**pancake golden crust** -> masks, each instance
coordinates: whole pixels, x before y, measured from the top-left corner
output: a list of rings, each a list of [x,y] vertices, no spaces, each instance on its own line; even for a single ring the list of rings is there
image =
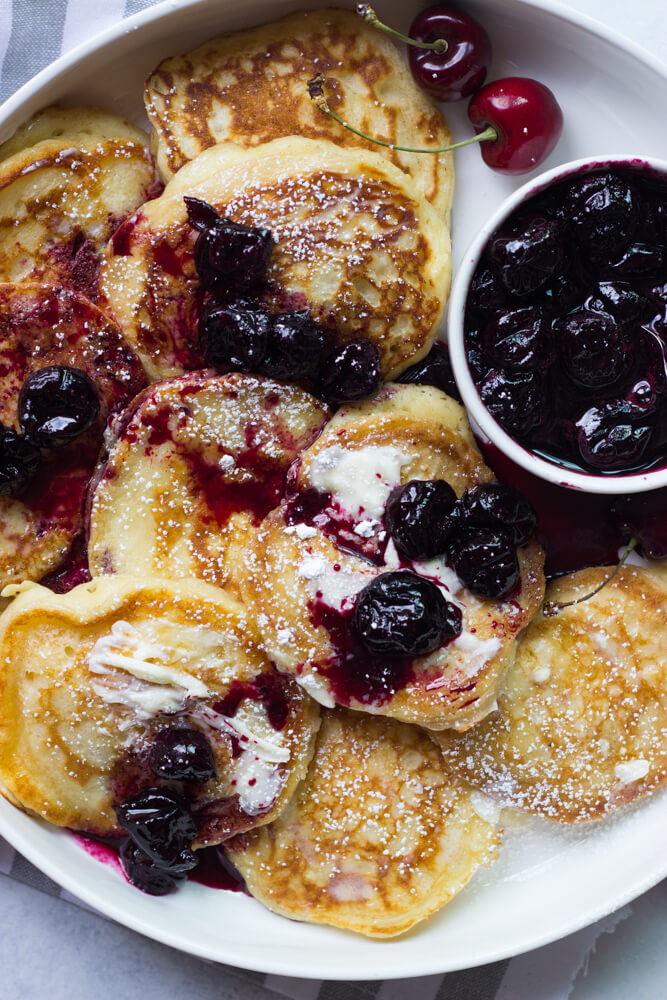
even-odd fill
[[[391,489],[412,479],[443,478],[460,494],[473,485],[494,479],[476,448],[462,407],[435,388],[408,386],[385,386],[376,399],[343,407],[302,457],[296,479],[297,493],[266,518],[250,548],[242,598],[254,609],[266,647],[279,669],[288,672],[324,705],[341,704],[436,729],[471,727],[492,710],[501,680],[515,653],[516,641],[538,609],[544,593],[543,552],[534,540],[519,550],[521,585],[507,600],[481,600],[466,592],[444,558],[425,563],[401,563],[392,543],[387,545],[383,522],[384,505]],[[388,661],[362,653],[350,637],[350,618],[357,593],[379,573],[401,566],[433,579],[463,611],[463,632],[455,641],[426,656]],[[313,496],[322,498],[309,516]]]
[[[448,231],[431,206],[417,194],[404,173],[376,153],[341,148],[329,142],[290,137],[247,150],[227,143],[210,149],[180,171],[158,199],[148,203],[116,233],[108,248],[100,272],[100,297],[141,357],[151,381],[203,366],[195,332],[201,300],[192,249],[197,235],[188,222],[184,195],[200,198],[237,223],[270,228],[275,242],[263,295],[273,312],[307,308],[340,344],[364,335],[375,343],[380,353],[384,378],[392,377],[429,350],[442,317],[450,280],[450,247]]]
[[[494,824],[475,811],[476,796],[465,785],[445,774],[437,747],[423,730],[392,721],[339,709],[324,713],[314,756],[306,777],[283,814],[271,825],[230,840],[224,848],[243,876],[252,894],[273,911],[291,918],[336,926],[374,937],[388,937],[402,933],[449,901],[467,882],[478,867],[494,859],[499,837]]]
[[[53,109],[25,126],[2,147],[6,152],[16,150],[0,163],[0,281],[40,281],[73,288],[95,300],[100,257],[109,238],[118,224],[147,199],[157,193],[155,168],[152,156],[141,133],[119,117],[117,137],[109,138],[115,116],[102,113],[98,122],[90,109],[70,109],[82,112],[79,121],[73,113],[61,121],[62,111]],[[34,133],[35,145],[28,145]]]
[[[647,568],[626,566],[595,596],[552,617],[537,616],[522,639],[498,701],[499,711],[464,735],[438,734],[447,767],[476,787],[500,797],[504,802],[558,822],[571,823],[600,819],[662,786],[667,779],[667,568],[657,564]],[[548,601],[565,602],[592,592],[614,569],[609,567],[584,570],[558,580],[546,591]]]
[[[106,140],[130,139],[143,145],[146,145],[146,134],[126,120],[113,113],[89,106],[62,107],[58,106],[50,106],[38,112],[16,130],[10,138],[0,145],[0,160],[4,160],[45,140],[59,140],[72,146],[89,145]]]
[[[168,787],[186,797],[198,828],[197,846],[219,842],[230,835],[271,820],[283,809],[307,769],[318,725],[317,707],[294,684],[279,676],[261,652],[244,608],[223,591],[192,579],[185,583],[149,578],[140,583],[125,576],[85,584],[58,596],[37,585],[26,585],[0,620],[0,786],[10,801],[58,825],[101,835],[121,833],[112,808],[148,787]],[[164,782],[149,769],[147,757],[154,736],[166,727],[186,725],[204,732],[213,750],[218,777],[205,783]]]
[[[28,374],[50,365],[70,365],[84,370],[96,385],[101,406],[98,420],[87,432],[68,445],[43,454],[40,472],[17,497],[0,496],[0,587],[26,579],[38,579],[57,567],[66,555],[74,538],[82,529],[85,491],[97,461],[107,417],[124,407],[146,382],[138,360],[127,347],[117,326],[84,297],[67,290],[28,284],[0,284],[0,423],[17,429],[17,405],[21,386]]]
[[[289,135],[329,140],[346,147],[381,149],[339,126],[314,108],[307,94],[307,81],[318,73],[326,74],[332,110],[358,129],[392,144],[417,147],[443,147],[451,142],[449,130],[437,107],[415,84],[396,46],[350,11],[338,9],[298,12],[275,22],[213,39],[189,54],[164,60],[152,74],[146,85],[145,103],[155,134],[159,169],[165,180],[206,149],[219,142],[256,145]],[[407,173],[444,221],[448,222],[453,188],[453,166],[451,154],[427,156],[383,148],[382,154]]]
[[[245,574],[245,547],[253,535],[256,524],[281,500],[289,466],[305,447],[311,444],[330,414],[322,403],[299,388],[237,373],[221,376],[194,372],[150,387],[137,399],[123,419],[123,429],[111,452],[90,503],[88,559],[93,576],[120,573],[136,575],[158,574],[174,578],[192,576],[235,590],[234,579]]]

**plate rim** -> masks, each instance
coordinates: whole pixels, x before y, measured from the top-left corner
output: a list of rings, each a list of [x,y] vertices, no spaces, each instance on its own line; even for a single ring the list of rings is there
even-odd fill
[[[6,818],[4,806],[32,822],[47,826],[39,817],[29,817],[10,802],[2,800],[0,812],[0,833],[8,843],[46,875],[102,915],[151,939],[197,957],[243,969],[301,979],[314,979],[313,974],[300,971],[289,957],[255,961],[244,956],[240,965],[232,956],[221,957],[216,950],[196,941],[184,944],[177,934],[163,928],[156,928],[112,900],[100,899],[94,888],[59,870],[58,862],[47,856]],[[110,26],[64,53],[24,84],[0,105],[0,136],[19,125],[24,107],[79,63],[145,25],[177,15],[185,9],[213,7],[219,0],[160,0],[162,1]],[[436,956],[430,963],[422,960],[418,971],[403,972],[385,951],[378,949],[377,959],[368,962],[368,970],[355,977],[375,981],[411,978],[457,971],[511,958],[561,939],[590,925],[641,895],[667,876],[667,856],[663,865],[632,886],[587,911],[581,919],[561,921],[561,925],[526,939],[514,950],[503,948],[487,950],[475,963],[439,962]],[[667,63],[635,41],[590,15],[571,8],[555,0],[511,0],[516,7],[544,11],[565,23],[606,42],[646,66],[667,83]],[[318,963],[317,979],[345,981],[350,978],[333,958]],[[381,943],[368,940],[370,945]]]

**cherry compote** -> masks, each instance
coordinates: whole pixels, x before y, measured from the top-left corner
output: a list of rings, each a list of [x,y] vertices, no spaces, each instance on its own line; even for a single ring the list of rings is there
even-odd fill
[[[373,654],[389,656],[422,655],[432,652],[458,636],[462,629],[462,615],[459,607],[445,599],[440,589],[432,582],[409,571],[400,571],[379,574],[358,595],[353,614],[353,628],[364,646]]]
[[[496,421],[526,448],[565,467],[601,474],[633,473],[663,466],[667,458],[667,254],[666,250],[667,182],[644,165],[627,163],[575,173],[533,196],[490,237],[471,282],[465,317],[465,341],[469,368],[483,402]]]
[[[148,755],[148,763],[151,770],[155,775],[163,779],[199,782],[206,782],[216,777],[216,767],[210,742],[201,731],[186,727],[164,728],[155,736]]]
[[[510,593],[519,582],[519,567],[516,549],[511,533],[502,527],[488,528],[479,528],[471,527],[455,533],[448,546],[448,557],[459,579],[471,592],[481,597],[498,599]]]
[[[217,301],[213,298],[203,308],[199,322],[199,338],[201,351],[207,364],[222,374],[232,371],[255,371],[264,359],[268,343],[271,320],[268,308],[258,300]]]
[[[196,835],[196,827],[183,802],[174,794],[158,788],[147,790],[115,807],[118,822],[128,833],[132,842],[152,861],[153,865],[174,877],[182,876],[196,866],[197,860],[191,848],[192,843]]]
[[[320,364],[324,348],[324,334],[307,309],[278,314],[272,317],[268,333],[266,355],[261,364],[253,369],[261,374],[283,381],[294,382],[310,382],[314,377]]]
[[[454,526],[454,520],[450,515],[456,503],[456,494],[451,486],[443,480],[411,480],[407,484],[395,488],[388,498],[384,515],[385,523],[400,555],[412,560],[422,561],[441,555],[445,551],[447,540]]]
[[[91,378],[82,370],[71,366],[51,365],[32,372],[24,381],[19,394],[18,407],[18,420],[23,435],[33,446],[49,448],[68,444],[93,425],[100,412],[100,403],[97,390]]]
[[[377,347],[367,338],[359,338],[338,348],[328,359],[326,367],[318,386],[318,394],[329,403],[334,404],[370,397],[379,390],[382,380],[381,359]]]
[[[18,492],[31,480],[38,470],[40,462],[40,451],[19,435],[12,429],[0,424],[0,495],[12,495]]]
[[[461,403],[461,397],[452,370],[447,346],[437,341],[426,356],[420,361],[404,370],[395,380],[403,384],[413,384],[434,386]]]
[[[242,225],[220,215],[214,207],[195,197],[185,196],[189,222],[198,233],[194,249],[194,263],[202,286],[205,290],[238,294],[258,286],[263,282],[269,263],[273,245],[272,233],[267,229]]]

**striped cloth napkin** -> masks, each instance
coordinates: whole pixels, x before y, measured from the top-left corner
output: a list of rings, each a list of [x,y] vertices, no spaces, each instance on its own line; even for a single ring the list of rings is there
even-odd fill
[[[664,921],[665,885],[657,887],[636,903],[563,940],[513,959],[450,974],[390,981],[343,982],[297,979],[224,968],[224,974],[235,987],[235,995],[243,996],[243,984],[252,985],[254,997],[264,987],[267,997],[278,994],[298,1000],[437,1000],[574,1000],[601,997],[611,1000],[611,993],[581,992],[577,987],[601,936],[614,931],[619,924],[625,929],[634,922],[638,932],[621,934],[625,943],[641,944],[641,927],[661,912]],[[36,73],[60,55],[104,29],[155,4],[155,0],[41,0],[0,0],[0,100],[5,100]],[[35,868],[0,837],[0,874],[69,902],[84,905]],[[653,969],[656,978],[650,977],[658,992],[644,992],[646,971],[640,948],[632,972],[628,969],[627,990],[616,981],[613,997],[653,1000],[666,995],[656,984],[664,980],[665,966]],[[0,901],[0,925],[3,917]]]

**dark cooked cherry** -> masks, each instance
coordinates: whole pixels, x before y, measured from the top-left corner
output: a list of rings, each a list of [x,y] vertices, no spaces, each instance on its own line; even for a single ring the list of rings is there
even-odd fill
[[[320,364],[324,347],[324,334],[307,310],[300,310],[276,315],[272,317],[268,337],[266,356],[257,370],[262,374],[278,380],[290,382],[307,381],[313,378]]]
[[[129,882],[142,891],[148,894],[158,896],[169,894],[175,890],[180,880],[178,876],[170,874],[158,865],[137,845],[130,838],[122,843],[119,853],[122,868]]]
[[[397,382],[404,384],[417,384],[434,386],[460,402],[461,398],[453,374],[447,346],[437,341],[426,356],[420,361],[406,369],[396,378]]]
[[[12,495],[18,492],[37,472],[40,462],[40,453],[38,449],[21,437],[12,429],[0,424],[0,495]]]
[[[194,262],[202,286],[207,290],[212,291],[220,288],[237,293],[256,286],[264,280],[273,245],[272,233],[267,229],[242,225],[222,216],[210,205],[197,198],[186,195],[185,199],[190,224],[199,231],[194,250]]]
[[[634,288],[630,283],[621,281],[605,281],[599,283],[598,287],[585,302],[585,309],[593,311],[607,313],[613,316],[620,325],[627,325],[647,321],[653,318],[658,311],[658,304],[653,296]]]
[[[623,250],[620,256],[613,256],[606,265],[604,269],[608,272],[623,278],[635,277],[646,280],[656,280],[665,274],[666,262],[666,251],[663,245],[633,242]]]
[[[456,101],[475,93],[483,83],[491,62],[491,44],[487,33],[477,21],[461,11],[451,7],[433,6],[419,13],[410,25],[409,36],[419,41],[432,43],[440,38],[447,42],[446,52],[440,53],[432,49],[408,47],[408,60],[412,74],[417,84],[439,101]]]
[[[321,376],[317,391],[320,396],[331,403],[340,403],[364,398],[374,395],[380,387],[382,380],[381,361],[377,347],[369,339],[363,338],[348,343],[338,348],[327,360],[325,373]]]
[[[265,357],[271,324],[270,312],[260,300],[244,300],[228,303],[211,300],[203,308],[198,325],[200,348],[207,364],[221,373],[232,371],[255,372]]]
[[[484,313],[493,312],[505,308],[507,303],[507,290],[496,273],[491,267],[483,265],[477,269],[472,279],[468,295],[467,306],[470,310]]]
[[[180,798],[169,792],[159,789],[149,789],[114,808],[119,823],[127,832],[136,845],[141,848],[156,865],[173,875],[183,874],[195,867],[198,861],[190,847],[196,835],[196,827]]]
[[[515,545],[510,531],[503,528],[464,528],[451,537],[448,553],[449,560],[461,582],[473,593],[479,596],[489,598],[500,598],[513,590],[519,579],[519,566]]]
[[[492,238],[489,247],[489,258],[505,287],[511,295],[519,298],[533,294],[559,271],[563,260],[563,248],[557,223],[541,213],[533,213],[512,222]]]
[[[391,492],[385,507],[385,524],[400,554],[412,560],[426,560],[444,553],[447,539],[455,524],[450,516],[456,502],[456,494],[450,485],[442,480],[413,480],[402,486],[397,487]]]
[[[598,389],[613,385],[627,368],[629,361],[627,346],[622,331],[610,314],[580,310],[569,314],[554,325],[554,340],[562,365],[570,379],[579,386],[588,389]]]
[[[531,170],[544,161],[556,146],[563,129],[563,113],[552,91],[538,81],[523,77],[508,77],[496,80],[481,87],[472,98],[468,107],[468,117],[478,135],[483,135],[490,126],[496,136],[480,141],[480,152],[485,163],[492,168],[509,174],[520,174]]]
[[[456,513],[458,525],[464,527],[503,527],[509,532],[515,545],[521,545],[529,539],[537,525],[537,515],[531,503],[520,493],[509,485],[496,482],[487,484],[480,484],[465,491],[457,504]]]
[[[53,365],[32,372],[25,380],[20,390],[18,402],[18,421],[24,437],[35,446],[48,448],[68,444],[92,426],[100,413],[100,402],[96,388],[91,378],[82,370],[74,367]]]
[[[509,373],[494,368],[486,376],[479,387],[480,397],[491,414],[509,433],[519,437],[524,437],[543,422],[546,416],[546,403],[541,381],[533,372]]]
[[[162,779],[201,782],[206,782],[216,777],[216,766],[210,742],[202,732],[193,728],[177,727],[160,730],[154,739],[148,755],[148,764],[154,774]]]
[[[446,600],[437,586],[432,582],[408,571],[397,571],[381,574],[369,583],[358,595],[353,614],[353,628],[363,644],[371,653],[379,655],[423,655],[433,651],[460,634],[462,627],[461,609]]]
[[[628,401],[620,400],[593,407],[586,411],[576,423],[577,443],[582,461],[589,467],[597,471],[608,472],[631,469],[639,464],[652,439],[653,425],[645,421],[639,422],[635,409]]]
[[[485,350],[496,366],[506,370],[519,371],[535,369],[539,367],[544,371],[548,366],[550,358],[549,334],[551,325],[544,310],[533,306],[514,310],[510,310],[496,314],[485,329]]]
[[[613,173],[597,172],[574,180],[567,189],[562,210],[564,224],[573,237],[594,257],[600,258],[623,248],[632,238],[639,214],[639,204],[632,185],[628,180]]]
[[[569,312],[576,307],[582,306],[589,292],[594,276],[583,255],[577,252],[577,248],[571,245],[566,248],[565,255],[562,265],[553,277],[547,281],[540,291],[544,305],[552,315],[561,315]]]

